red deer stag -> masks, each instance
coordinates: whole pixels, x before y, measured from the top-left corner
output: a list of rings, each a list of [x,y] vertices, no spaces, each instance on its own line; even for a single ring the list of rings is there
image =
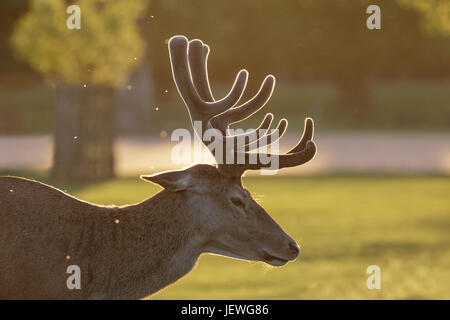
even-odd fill
[[[141,203],[120,207],[101,206],[82,201],[45,184],[17,177],[0,177],[0,299],[137,299],[146,297],[174,282],[192,270],[201,253],[213,253],[239,259],[264,262],[274,266],[283,265],[299,256],[299,247],[251,196],[241,183],[241,177],[245,170],[267,168],[267,163],[248,161],[252,143],[247,139],[243,152],[234,148],[225,152],[243,153],[245,162],[240,164],[226,163],[216,154],[217,166],[198,164],[182,170],[166,172],[140,177],[164,187],[162,191]],[[217,129],[223,143],[237,137],[229,135],[228,125],[247,118],[264,106],[272,94],[275,81],[273,76],[266,77],[258,93],[250,100],[235,108],[245,88],[248,74],[245,70],[240,71],[229,94],[221,100],[215,100],[210,89],[206,66],[209,48],[199,40],[188,41],[184,36],[177,36],[170,39],[169,48],[174,80],[189,112],[192,122],[200,120],[203,129]],[[313,121],[307,118],[302,138],[297,145],[287,153],[278,156],[279,168],[301,165],[313,158],[317,148],[313,142]],[[69,290],[67,284],[69,264],[78,266],[81,273],[81,287]],[[267,132],[273,115],[267,114],[258,130]],[[281,134],[286,130],[287,120],[282,120],[277,128]],[[271,136],[267,133],[265,143],[271,143]],[[262,135],[257,135],[253,142],[261,140]],[[201,138],[203,132],[196,132]]]

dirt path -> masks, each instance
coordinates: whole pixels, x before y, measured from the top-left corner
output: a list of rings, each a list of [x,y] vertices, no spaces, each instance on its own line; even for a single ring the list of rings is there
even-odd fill
[[[330,133],[317,135],[315,140],[320,150],[314,161],[302,167],[282,170],[281,174],[291,174],[341,172],[435,173],[450,174],[450,133]],[[119,138],[115,145],[117,164],[117,173],[122,176],[156,172],[162,169],[181,168],[188,164],[174,163],[171,159],[171,153],[177,142],[170,142],[169,138],[139,137],[132,138]],[[50,168],[52,161],[52,136],[16,136],[14,137],[0,137],[0,170],[15,169],[33,169],[44,170]],[[293,145],[298,137],[288,136],[282,147],[282,151]],[[213,161],[208,153],[204,153],[206,160]],[[198,158],[187,161],[191,163],[202,159]]]

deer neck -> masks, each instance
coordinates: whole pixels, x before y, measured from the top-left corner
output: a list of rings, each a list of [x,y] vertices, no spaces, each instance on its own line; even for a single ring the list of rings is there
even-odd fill
[[[132,299],[145,297],[174,282],[192,269],[201,253],[204,240],[197,223],[195,214],[190,208],[186,196],[183,192],[172,193],[167,191],[163,191],[149,199],[136,205],[122,207],[117,210],[118,223],[114,227],[116,243],[116,251],[111,262],[112,266],[108,291],[116,298],[128,298]],[[117,297],[115,293],[119,293]]]

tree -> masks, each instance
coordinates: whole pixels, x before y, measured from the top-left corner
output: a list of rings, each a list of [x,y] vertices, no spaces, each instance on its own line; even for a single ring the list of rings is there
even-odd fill
[[[104,0],[82,0],[69,3],[78,5],[81,10],[81,29],[73,29],[66,28],[66,21],[69,16],[66,12],[67,3],[62,0],[32,0],[30,10],[18,22],[11,38],[13,49],[36,70],[43,74],[47,80],[54,84],[56,89],[55,98],[56,126],[55,135],[53,177],[60,179],[96,180],[112,177],[114,173],[113,141],[114,137],[113,116],[113,100],[116,89],[122,85],[129,75],[138,65],[144,54],[145,45],[139,33],[137,22],[146,9],[146,0],[129,1],[125,0],[108,1]]]
[[[214,55],[210,56],[209,65],[213,82],[219,81],[230,82],[240,66],[245,66],[250,71],[251,79],[249,92],[253,92],[266,72],[274,72],[281,81],[325,80],[334,82],[339,90],[337,103],[343,112],[360,119],[370,115],[371,93],[371,81],[389,78],[431,78],[448,77],[450,66],[448,57],[450,50],[448,43],[443,36],[426,34],[421,26],[421,15],[413,7],[400,5],[398,1],[439,3],[443,9],[448,0],[341,0],[337,1],[321,0],[285,0],[277,2],[272,0],[240,1],[238,5],[234,1],[182,0],[165,0],[152,3],[151,10],[155,17],[150,29],[153,57],[158,81],[165,81],[164,86],[170,86],[166,46],[164,40],[175,34],[184,34],[191,38],[199,38],[214,47]],[[368,30],[366,20],[369,16],[366,12],[367,6],[377,4],[381,9],[381,30]],[[440,24],[450,23],[443,10],[431,10],[435,15],[440,14]]]
[[[446,36],[450,36],[450,1],[446,0],[398,0],[399,3],[407,7],[408,6],[416,9],[423,14],[424,18],[424,24],[427,30],[432,33],[436,33],[441,34]]]

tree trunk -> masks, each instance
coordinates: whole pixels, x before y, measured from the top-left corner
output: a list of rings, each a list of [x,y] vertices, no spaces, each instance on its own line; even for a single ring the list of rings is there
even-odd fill
[[[54,162],[52,170],[52,177],[59,180],[69,180],[73,181],[88,180],[100,180],[114,177],[114,159],[113,150],[114,128],[114,117],[113,102],[114,90],[108,88],[91,86],[85,87],[77,87],[60,84],[56,88],[56,97],[55,106],[56,118],[54,148]]]

